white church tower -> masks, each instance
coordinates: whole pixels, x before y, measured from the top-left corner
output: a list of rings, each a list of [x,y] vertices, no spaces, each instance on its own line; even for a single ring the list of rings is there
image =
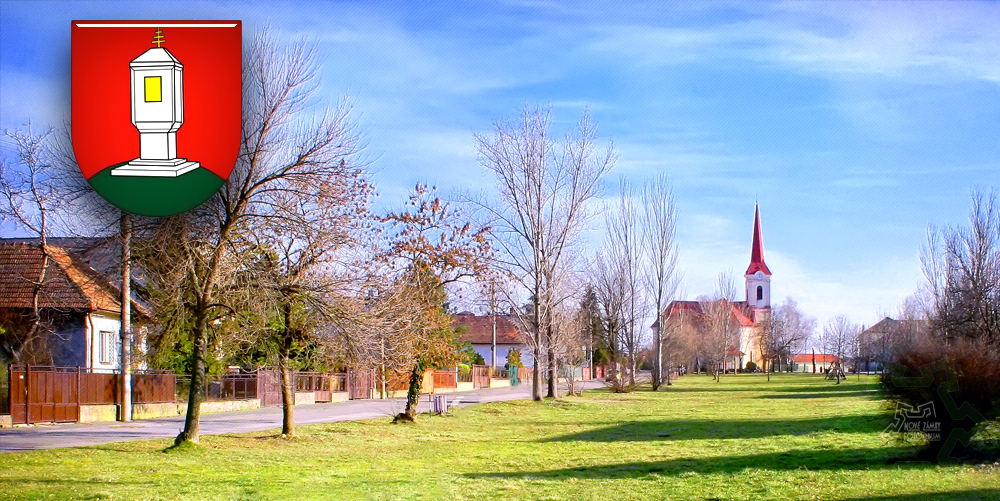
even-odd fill
[[[764,254],[761,234],[759,210],[759,206],[755,206],[755,220],[750,264],[745,274],[746,286],[746,304],[756,310],[770,308],[770,283],[771,273],[764,261]]]

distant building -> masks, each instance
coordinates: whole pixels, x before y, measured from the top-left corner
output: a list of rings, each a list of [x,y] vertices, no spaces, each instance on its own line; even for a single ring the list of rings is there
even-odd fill
[[[749,361],[760,367],[763,361],[757,343],[764,323],[769,317],[771,311],[770,300],[771,273],[764,260],[759,208],[755,206],[755,218],[750,263],[744,275],[745,283],[745,301],[672,301],[663,312],[668,322],[675,322],[677,328],[692,329],[706,336],[710,325],[709,316],[724,310],[730,315],[729,320],[737,332],[728,348],[723,370],[743,370]],[[651,326],[655,334],[659,327],[659,320]],[[709,361],[692,361],[702,365]]]
[[[859,333],[859,354],[857,362],[857,370],[866,372],[882,370],[885,362],[891,358],[894,347],[900,342],[928,328],[927,320],[898,320],[886,317],[877,323]]]
[[[82,260],[79,255],[57,245],[48,245],[49,258],[38,296],[38,306],[47,328],[39,343],[28,348],[36,364],[79,367],[107,371],[119,369],[120,337],[120,293],[118,288]],[[25,329],[31,316],[34,287],[41,275],[43,255],[37,243],[23,240],[0,239],[0,321],[5,329]],[[138,327],[150,315],[143,305],[133,301],[133,324]]]
[[[525,367],[533,367],[533,360],[529,349],[524,341],[526,336],[519,327],[519,320],[508,315],[488,315],[478,316],[468,311],[455,315],[455,326],[466,329],[460,333],[459,341],[470,343],[473,348],[485,361],[487,365],[491,365],[493,344],[494,324],[496,335],[496,361],[498,367],[503,367],[507,362],[507,355],[510,350],[515,349],[519,350],[521,358],[521,365]]]
[[[792,371],[804,373],[822,373],[829,369],[833,369],[834,366],[842,363],[841,359],[835,355],[818,353],[814,354],[810,353],[804,353],[802,354],[794,354],[792,357]]]

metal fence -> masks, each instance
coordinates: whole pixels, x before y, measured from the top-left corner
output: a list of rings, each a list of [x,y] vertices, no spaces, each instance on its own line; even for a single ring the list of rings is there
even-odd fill
[[[207,376],[204,383],[202,396],[205,401],[241,400],[258,398],[258,375],[253,373],[244,374],[228,374],[220,376]],[[190,393],[191,379],[189,375],[177,375],[175,384],[177,401],[182,402],[188,401]]]

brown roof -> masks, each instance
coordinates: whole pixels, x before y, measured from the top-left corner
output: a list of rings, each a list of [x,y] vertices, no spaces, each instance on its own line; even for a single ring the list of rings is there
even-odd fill
[[[61,247],[50,245],[46,247],[50,256],[39,298],[39,307],[118,313],[121,305],[117,299],[118,289],[106,281],[101,279],[97,273],[78,258]],[[22,242],[0,243],[0,308],[31,308],[33,283],[39,279],[43,258],[40,246]],[[139,313],[146,315],[145,308],[133,302]]]
[[[467,327],[465,332],[460,333],[459,340],[475,344],[492,344],[493,315],[479,316],[469,313],[461,313],[454,316],[455,325]],[[496,315],[496,336],[497,344],[523,344],[522,336],[518,327],[518,320],[507,315]]]

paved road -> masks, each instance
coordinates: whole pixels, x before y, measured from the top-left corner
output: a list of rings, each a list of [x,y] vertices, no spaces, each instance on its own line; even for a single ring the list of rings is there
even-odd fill
[[[183,416],[134,421],[129,423],[111,422],[105,423],[40,425],[0,430],[0,452],[97,445],[106,443],[175,437],[183,427]],[[404,399],[358,400],[335,403],[295,406],[295,421],[297,425],[331,422],[348,421],[383,417],[387,419],[404,408]],[[281,427],[281,407],[270,407],[245,411],[205,414],[201,415],[201,434],[208,435],[261,431]],[[459,407],[480,403],[530,398],[530,384],[516,387],[485,389],[468,392],[446,394],[449,404],[460,397]],[[602,387],[603,383],[599,381],[589,381],[583,384],[586,389]],[[417,411],[428,411],[427,397],[423,397]]]

